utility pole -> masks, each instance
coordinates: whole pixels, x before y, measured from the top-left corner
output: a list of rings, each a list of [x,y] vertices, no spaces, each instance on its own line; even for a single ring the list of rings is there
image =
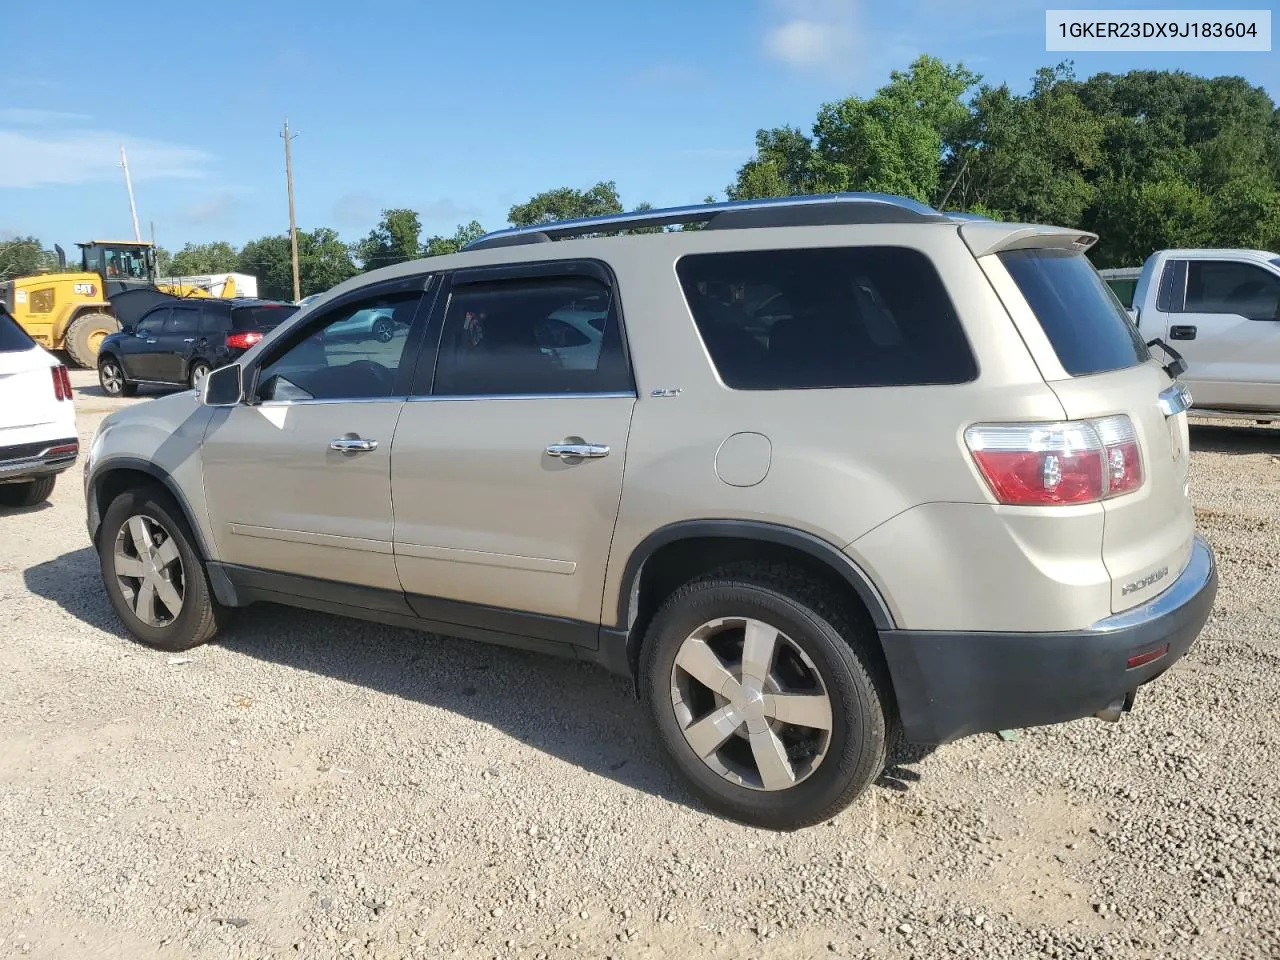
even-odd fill
[[[291,135],[287,119],[286,118],[282,135],[284,140],[286,173],[288,193],[293,290],[294,302],[301,300],[297,238],[291,154],[291,140],[297,135]]]
[[[136,241],[141,242],[142,239],[128,164],[124,145],[120,146],[120,161],[119,165],[123,168],[126,185],[129,197],[133,228]]]

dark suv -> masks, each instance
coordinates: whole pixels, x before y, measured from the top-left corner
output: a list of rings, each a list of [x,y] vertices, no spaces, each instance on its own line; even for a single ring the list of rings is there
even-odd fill
[[[209,371],[232,362],[279,324],[297,312],[298,307],[284,302],[256,299],[175,300],[153,308],[128,327],[104,339],[98,355],[99,383],[109,396],[133,396],[139,384],[197,386]]]

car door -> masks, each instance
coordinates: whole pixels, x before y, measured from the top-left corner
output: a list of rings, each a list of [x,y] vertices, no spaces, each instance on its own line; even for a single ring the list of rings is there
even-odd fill
[[[325,329],[370,306],[382,306],[416,325],[428,280],[415,277],[354,292],[292,329],[245,368],[245,403],[219,410],[212,416],[202,447],[204,489],[220,559],[289,593],[318,592],[321,598],[407,613],[393,560],[390,472],[393,433],[408,390],[409,364],[418,349],[412,336],[390,342],[326,340]]]
[[[1188,368],[1183,379],[1189,384],[1198,408],[1280,408],[1280,274],[1260,265],[1239,260],[1187,258],[1170,262],[1158,295],[1159,304],[1165,311],[1165,339],[1186,358]]]
[[[565,640],[595,647],[609,547],[619,507],[625,453],[635,396],[611,274],[595,261],[471,269],[453,275],[447,295],[438,298],[432,329],[439,329],[436,364],[422,363],[396,432],[392,461],[396,567],[414,612],[429,619],[547,640]],[[568,365],[537,338],[548,316],[587,294],[604,295],[609,303],[603,337],[594,362]]]
[[[198,305],[174,305],[160,332],[154,337],[157,341],[154,347],[155,380],[171,383],[185,383],[187,379],[187,367],[197,341],[200,315]]]
[[[159,337],[172,309],[166,305],[153,309],[142,316],[134,326],[130,335],[121,338],[119,342],[120,360],[126,376],[130,380],[152,381],[157,379],[157,357],[156,350],[159,344]]]

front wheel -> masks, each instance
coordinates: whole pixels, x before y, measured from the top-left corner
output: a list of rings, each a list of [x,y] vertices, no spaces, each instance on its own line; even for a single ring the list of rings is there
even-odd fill
[[[172,498],[157,487],[141,487],[121,493],[106,510],[97,537],[101,574],[108,598],[122,622],[141,642],[166,651],[184,651],[213,638],[229,613],[213,597],[204,566],[193,547],[194,537]]]
[[[391,341],[394,337],[395,329],[393,321],[386,318],[379,318],[374,324],[372,330],[375,339],[381,343],[386,343]]]
[[[121,364],[116,358],[109,356],[100,356],[97,364],[100,385],[104,393],[110,397],[128,397],[136,394],[136,385],[129,383],[126,379]]]
[[[713,811],[767,830],[792,830],[829,819],[859,796],[883,770],[889,736],[889,692],[871,652],[874,635],[849,615],[820,586],[789,571],[749,564],[714,573],[679,588],[656,613],[642,647],[641,693],[664,746],[679,776]]]

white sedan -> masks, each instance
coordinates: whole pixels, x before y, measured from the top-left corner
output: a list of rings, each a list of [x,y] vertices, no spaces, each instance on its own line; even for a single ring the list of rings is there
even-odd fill
[[[30,338],[0,304],[0,508],[32,506],[49,498],[57,475],[76,463],[79,446],[72,389],[67,368]]]

